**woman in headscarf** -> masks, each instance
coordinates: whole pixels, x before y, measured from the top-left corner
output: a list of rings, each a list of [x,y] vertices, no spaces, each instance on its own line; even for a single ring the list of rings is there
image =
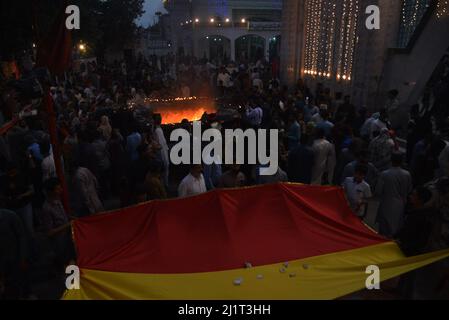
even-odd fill
[[[105,140],[108,141],[111,137],[112,132],[112,128],[109,122],[109,118],[107,116],[103,115],[100,120],[100,126],[99,124],[98,130],[102,135]]]
[[[370,117],[368,118],[362,126],[360,130],[360,135],[363,139],[367,140],[372,139],[372,127],[375,121],[377,121],[380,117],[380,113],[375,113]]]
[[[391,166],[391,156],[395,148],[395,142],[391,139],[389,130],[387,128],[383,128],[377,137],[373,139],[369,145],[370,160],[379,171],[383,171],[389,169]]]

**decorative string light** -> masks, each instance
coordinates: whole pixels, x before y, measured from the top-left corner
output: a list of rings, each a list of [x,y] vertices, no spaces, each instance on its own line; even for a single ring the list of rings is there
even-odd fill
[[[307,11],[305,21],[305,52],[305,59],[304,63],[305,69],[305,74],[309,75],[311,71],[311,52],[310,33],[312,21],[311,12],[311,7],[313,4],[313,2],[309,0],[306,0],[305,7]]]
[[[325,78],[329,78],[332,71],[333,63],[333,55],[335,35],[336,11],[336,0],[306,0],[306,20],[305,25],[306,29],[305,34],[305,51],[304,74],[313,76],[317,76]]]
[[[341,79],[350,81],[353,69],[353,65],[355,50],[357,39],[357,23],[360,9],[359,0],[306,0],[305,45],[304,74],[308,76],[325,78],[330,79],[333,72],[337,71],[337,80]],[[341,9],[341,16],[337,16],[337,9]],[[337,20],[340,27],[337,35]]]
[[[350,43],[348,47],[348,55],[347,53],[348,60],[346,67],[347,65],[347,71],[348,79],[350,82],[353,69],[354,61],[355,50],[357,35],[358,18],[359,6],[359,0],[356,0],[355,3],[354,10],[349,13],[353,16],[351,28],[352,27],[351,33],[349,35],[349,41]]]
[[[432,0],[403,0],[402,7],[402,13],[398,45],[401,47],[407,47],[410,40],[426,11],[429,7]],[[438,5],[442,2],[448,2],[443,0],[439,0]]]
[[[359,12],[359,0],[342,0],[342,13],[340,21],[340,33],[338,38],[337,63],[337,80],[341,79],[350,81],[351,80],[357,35],[357,24]]]
[[[328,37],[327,41],[328,45],[327,52],[328,50],[327,69],[327,78],[331,78],[333,56],[334,46],[334,39],[336,24],[336,4],[332,2],[332,8],[329,9],[330,11],[331,16],[330,27],[328,31]]]
[[[440,18],[446,17],[449,16],[449,1],[447,0],[439,0],[437,6],[437,17]]]

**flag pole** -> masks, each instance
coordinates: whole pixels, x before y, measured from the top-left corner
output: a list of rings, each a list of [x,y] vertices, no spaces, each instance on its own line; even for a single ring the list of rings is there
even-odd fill
[[[57,175],[62,187],[63,192],[62,195],[62,200],[65,211],[67,215],[70,215],[71,211],[69,204],[69,195],[64,173],[64,171],[61,159],[62,155],[58,137],[58,134],[56,122],[56,112],[55,114],[53,99],[50,93],[50,88],[48,84],[44,84],[44,105],[47,115],[48,130],[50,135],[50,141],[52,146],[54,162]]]
[[[18,117],[14,117],[12,120],[5,124],[0,128],[0,136],[2,136],[4,135],[11,129],[19,122],[19,118]]]
[[[46,34],[45,38],[39,33],[37,17],[37,1],[33,2],[34,30],[37,40],[38,47],[37,54],[37,65],[48,69],[52,75],[59,76],[65,71],[70,63],[71,45],[71,31],[66,29],[65,22],[66,16],[65,11],[68,1],[62,0],[62,6],[58,16],[55,21],[49,33]],[[70,216],[69,196],[62,161],[62,154],[58,136],[58,131],[56,121],[56,114],[54,106],[54,102],[50,92],[50,80],[42,82],[43,90],[43,106],[47,114],[47,121],[50,140],[52,146],[54,162],[57,175],[63,190],[62,199],[63,205],[67,215]]]

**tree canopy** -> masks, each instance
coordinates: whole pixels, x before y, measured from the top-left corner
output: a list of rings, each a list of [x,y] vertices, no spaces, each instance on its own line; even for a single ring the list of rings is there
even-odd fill
[[[133,40],[137,29],[136,20],[144,13],[143,8],[144,0],[72,0],[67,3],[79,6],[81,17],[81,29],[73,31],[73,38],[75,42],[82,41],[88,44],[91,49],[101,56],[107,49],[120,50]],[[38,34],[44,34],[49,31],[52,24],[65,0],[22,0],[20,1],[0,1],[0,51],[2,60],[6,60],[19,55],[25,50],[30,49]]]

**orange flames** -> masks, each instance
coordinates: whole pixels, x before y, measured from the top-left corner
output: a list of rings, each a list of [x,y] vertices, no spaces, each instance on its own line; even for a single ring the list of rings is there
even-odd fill
[[[153,103],[153,112],[161,114],[162,118],[162,124],[173,124],[180,123],[184,119],[191,121],[200,120],[205,112],[209,113],[215,113],[216,111],[213,101],[208,99],[186,98],[177,98],[169,102],[167,101],[160,101],[157,103]]]
[[[157,110],[156,113],[160,113],[162,117],[162,124],[171,124],[180,123],[184,119],[191,121],[200,120],[205,112],[210,113],[214,113],[215,111],[214,109],[201,107],[193,109],[184,109],[180,110],[177,108],[172,109],[168,107],[169,108],[165,108]]]

